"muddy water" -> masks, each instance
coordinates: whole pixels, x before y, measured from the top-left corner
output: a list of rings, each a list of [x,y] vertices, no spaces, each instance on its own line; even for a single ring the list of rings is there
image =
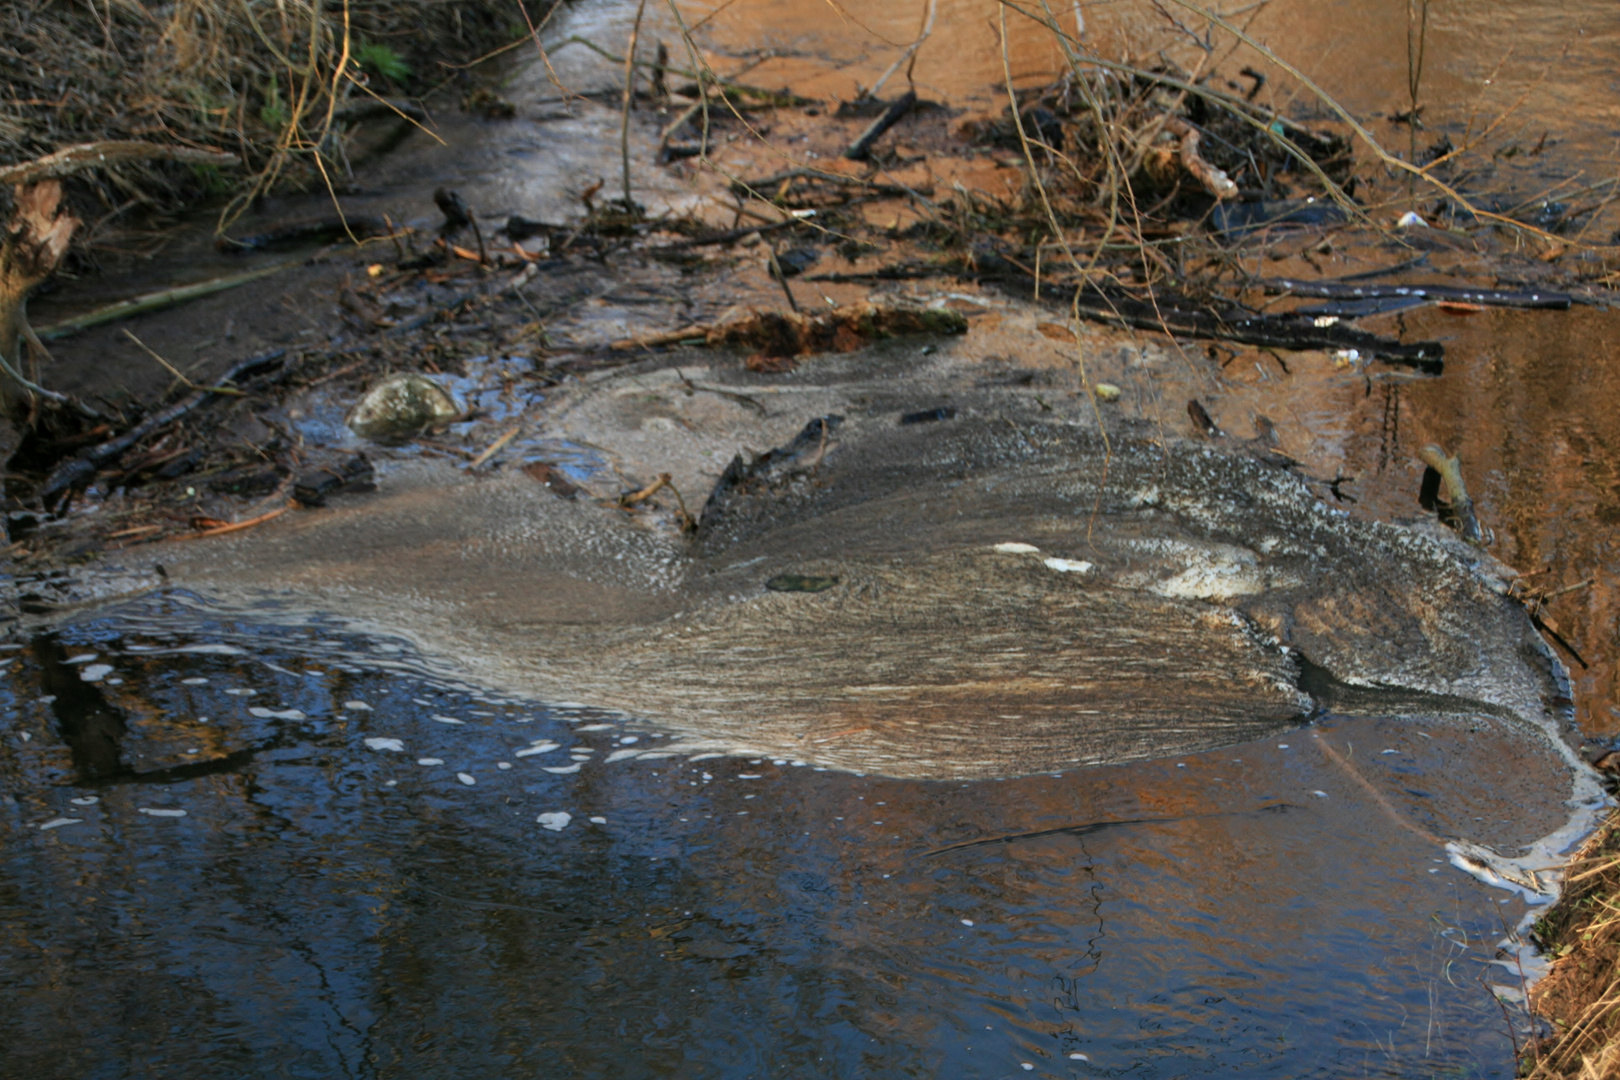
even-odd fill
[[[447,682],[398,641],[345,635],[319,620],[291,630],[285,612],[233,623],[178,596],[80,621],[1,653],[0,966],[14,992],[0,1015],[0,1074],[7,1076],[668,1076],[1509,1075],[1519,1012],[1502,1013],[1520,972],[1496,947],[1529,908],[1449,866],[1437,837],[1472,836],[1510,851],[1557,826],[1568,786],[1560,763],[1482,718],[1421,723],[1335,716],[1258,743],[1168,760],[972,784],[876,779],[769,758],[613,757],[669,738],[651,725]],[[1275,416],[1285,445],[1354,476],[1355,510],[1384,518],[1416,516],[1413,450],[1433,438],[1460,452],[1501,557],[1525,570],[1548,561],[1561,584],[1596,575],[1600,585],[1552,607],[1593,668],[1574,671],[1587,730],[1612,731],[1614,455],[1613,315],[1582,312],[1406,318],[1409,336],[1447,339],[1447,376],[1426,382],[1357,376],[1226,372],[1209,405],[1225,428],[1247,432],[1253,411]],[[578,189],[613,170],[617,145],[573,116],[519,129],[523,145],[406,146],[416,204],[441,176],[486,199],[480,210],[565,215]],[[741,2],[698,35],[737,56],[763,27],[784,54],[749,79],[848,93],[889,66],[896,47],[864,40],[820,3],[749,9]],[[1403,105],[1401,10],[1348,4],[1329,21],[1275,4],[1257,22],[1335,72],[1330,89],[1371,110]],[[1497,42],[1589,41],[1531,7],[1436,7],[1433,87],[1494,64]],[[988,102],[1001,65],[983,18],[943,4],[936,36],[918,57],[919,82]],[[1592,119],[1575,87],[1605,77],[1581,45],[1550,76],[1571,108],[1537,114],[1565,131]],[[1178,424],[1180,392],[1139,367],[1117,376],[1145,384],[1143,416]],[[568,30],[622,41],[628,5],[580,5]],[[1322,44],[1329,24],[1377,36],[1378,66]],[[1057,58],[1035,37],[1014,37],[1015,74],[1034,82]],[[892,43],[908,39],[920,13],[857,12]],[[1599,42],[1608,7],[1562,7]],[[691,205],[692,189],[670,181],[654,205]],[[556,62],[568,79],[594,75],[563,49]],[[988,331],[972,342],[996,353],[1014,347]],[[544,96],[544,76],[529,68],[524,94]],[[1096,34],[1115,12],[1087,9]]]
[[[338,637],[321,624],[274,632],[216,621],[170,602],[42,637],[7,655],[1,962],[13,995],[0,1021],[4,1076],[551,1076],[610,1077],[1142,1075],[1510,1075],[1511,1038],[1488,984],[1511,996],[1519,977],[1495,947],[1523,905],[1453,870],[1424,832],[1483,829],[1501,841],[1546,827],[1557,762],[1523,762],[1524,746],[1479,724],[1333,720],[1262,743],[1135,766],[976,784],[884,780],[813,769],[788,759],[613,759],[621,750],[660,742],[659,733],[588,712],[501,699],[425,677],[396,642]]]

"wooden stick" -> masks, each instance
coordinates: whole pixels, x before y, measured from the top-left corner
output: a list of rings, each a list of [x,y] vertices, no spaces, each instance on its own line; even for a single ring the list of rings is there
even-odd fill
[[[470,461],[467,467],[471,469],[477,468],[510,442],[519,434],[521,427],[515,426],[500,436],[485,449]]]
[[[71,146],[34,160],[0,169],[0,184],[24,184],[50,178],[60,178],[84,169],[122,161],[145,160],[168,160],[220,166],[236,164],[239,159],[232,153],[175,146],[166,146],[139,141],[114,140]]]
[[[291,508],[291,503],[250,519],[189,534],[182,534],[179,539],[198,539],[226,534],[250,528],[277,517]]]
[[[908,90],[906,94],[895,100],[887,108],[845,152],[844,157],[850,160],[864,160],[869,155],[872,145],[910,110],[915,105],[917,98],[915,91]]]
[[[639,338],[625,339],[611,343],[609,349],[617,351],[665,346],[691,341],[696,342],[706,342],[711,328],[700,325],[695,325],[678,330]]]
[[[174,306],[184,302],[228,290],[271,275],[304,261],[300,259],[289,261],[243,273],[141,295],[106,306],[77,317],[61,321],[38,331],[40,338],[53,340],[65,337],[95,326]]]
[[[195,383],[154,350],[148,346],[132,332],[127,329],[122,330],[126,337],[169,372],[188,389],[194,391],[209,389]],[[234,396],[244,396],[246,392],[234,387],[211,388],[212,392]]]

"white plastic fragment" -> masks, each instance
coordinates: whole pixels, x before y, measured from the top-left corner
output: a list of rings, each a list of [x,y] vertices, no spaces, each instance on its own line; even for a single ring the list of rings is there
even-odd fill
[[[378,751],[388,751],[403,752],[405,748],[403,741],[397,738],[381,737],[371,737],[364,740],[366,746],[370,749]]]
[[[1069,1060],[1089,1061],[1088,1055],[1080,1052],[1071,1052],[1067,1055]]]
[[[1320,790],[1314,790],[1310,792],[1314,797],[1323,798],[1327,798],[1328,794],[1324,791]]]
[[[81,823],[82,819],[66,817],[57,817],[43,823],[38,826],[40,831],[46,831],[65,826]]]
[[[187,810],[176,808],[152,808],[142,807],[137,809],[139,813],[155,817],[176,818],[187,816]]]
[[[472,786],[476,785],[476,779],[471,775],[465,772],[457,772],[457,780],[464,785],[468,786]]]
[[[88,682],[97,682],[108,676],[114,669],[110,664],[90,664],[81,670],[80,675],[81,680]]]
[[[572,815],[565,811],[543,812],[537,816],[536,821],[544,828],[550,831],[562,831],[572,821]]]
[[[1040,549],[1030,544],[1019,542],[1005,542],[995,544],[992,549],[998,553],[1011,554],[1038,554]]]
[[[960,920],[962,925],[970,927],[974,926],[973,920],[964,918]]]
[[[1397,228],[1428,227],[1428,222],[1420,215],[1414,211],[1409,210],[1398,217],[1395,224]]]
[[[592,824],[605,825],[607,822],[607,818],[600,816],[593,816],[588,819]]]
[[[1088,573],[1094,568],[1093,564],[1087,561],[1071,560],[1054,557],[1049,557],[1043,560],[1043,564],[1050,569],[1060,572],[1070,572],[1083,574]]]

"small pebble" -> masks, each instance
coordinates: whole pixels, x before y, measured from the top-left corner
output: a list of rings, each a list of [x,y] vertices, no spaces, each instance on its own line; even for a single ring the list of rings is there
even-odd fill
[[[998,553],[1015,554],[1038,554],[1040,549],[1036,546],[1020,542],[1002,542],[994,545],[992,549]]]
[[[593,816],[588,819],[592,824],[605,825],[607,822],[607,818],[600,816]]]
[[[182,684],[194,686],[206,685],[210,682],[206,677],[190,677],[182,680]]]
[[[1074,1060],[1089,1061],[1089,1058],[1084,1053],[1076,1052],[1072,1052],[1067,1055],[1070,1060]]]
[[[85,806],[94,805],[99,802],[99,797],[95,796],[84,796],[71,799],[70,802],[76,805]]]
[[[457,772],[457,780],[464,785],[469,786],[474,786],[477,782],[475,778],[469,774],[464,772]]]
[[[552,752],[560,748],[560,743],[547,740],[541,740],[524,749],[517,751],[514,756],[519,758]]]
[[[1285,749],[1289,748],[1289,744],[1283,743],[1277,744],[1279,749]]]
[[[254,689],[250,688],[229,688],[224,691],[227,695],[240,696],[253,696],[258,692]]]
[[[506,771],[511,769],[512,767],[511,763],[504,761],[497,761],[496,766],[499,770]]]
[[[1027,1071],[1032,1071],[1035,1067],[1033,1063],[1026,1062],[1022,1062],[1021,1065],[1022,1068]]]
[[[430,718],[437,722],[450,725],[464,726],[466,722],[457,718],[441,715],[434,715]]]
[[[1314,790],[1310,793],[1316,797],[1323,798],[1327,798],[1328,794],[1324,791],[1320,790]]]
[[[1105,382],[1100,382],[1094,385],[1094,395],[1098,401],[1106,403],[1117,401],[1121,395],[1121,390],[1117,385]]]
[[[78,819],[67,817],[57,817],[43,823],[38,827],[40,831],[46,831],[65,826],[81,823],[83,819]]]
[[[187,816],[187,811],[183,809],[173,808],[147,808],[143,807],[138,809],[138,813],[156,817],[170,817],[177,818]]]
[[[372,707],[368,704],[362,701],[356,700],[351,700],[343,702],[343,708],[352,711],[372,711]]]
[[[576,773],[581,769],[580,763],[576,762],[574,764],[563,766],[544,767],[544,771],[549,773],[561,775]]]
[[[90,664],[81,670],[80,675],[81,680],[88,682],[97,682],[107,677],[113,670],[113,666],[106,664]]]
[[[98,657],[97,653],[92,652],[88,653],[77,654],[67,659],[64,663],[68,665],[76,665],[93,661]]]
[[[970,927],[975,926],[974,922],[970,919],[965,918],[960,920],[962,925]]]
[[[396,738],[380,737],[372,737],[364,740],[366,746],[372,750],[383,751],[403,751],[405,748],[402,740]]]
[[[444,764],[443,759],[431,757],[424,757],[417,760],[417,764],[423,766],[436,766]]]

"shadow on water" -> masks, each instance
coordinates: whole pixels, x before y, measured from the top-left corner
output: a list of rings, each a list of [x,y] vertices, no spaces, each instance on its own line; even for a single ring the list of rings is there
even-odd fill
[[[0,1073],[8,1077],[220,1076],[550,1076],[613,1077],[1138,1075],[1393,1076],[1511,1074],[1510,1024],[1487,984],[1512,997],[1518,980],[1495,946],[1526,908],[1454,870],[1422,835],[1472,833],[1511,846],[1557,820],[1557,761],[1526,762],[1523,741],[1484,717],[1423,722],[1336,718],[1259,743],[1163,761],[1001,781],[903,781],[823,771],[786,759],[658,757],[659,732],[598,712],[497,698],[421,675],[400,646],[309,627],[269,631],[203,619],[160,602],[38,638],[9,657],[0,760],[7,792],[0,892],[0,962],[13,992],[0,1020]]]

